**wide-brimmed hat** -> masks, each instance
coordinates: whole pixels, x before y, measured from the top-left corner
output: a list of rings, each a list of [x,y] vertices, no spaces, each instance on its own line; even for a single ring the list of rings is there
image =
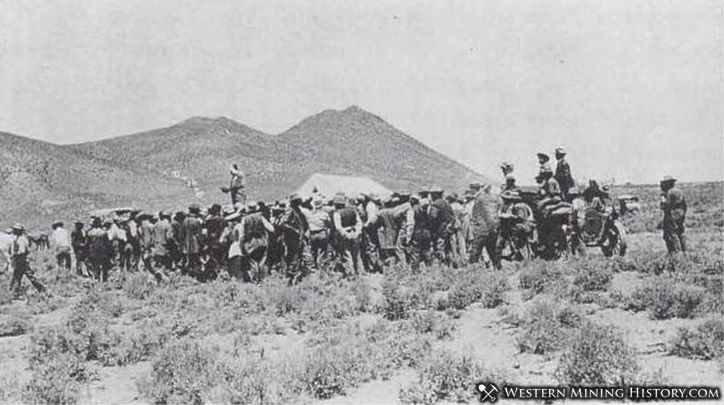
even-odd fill
[[[509,174],[505,176],[506,183],[507,182],[512,182],[516,181],[516,178],[511,174]]]
[[[537,157],[545,162],[549,161],[550,159],[550,158],[547,154],[542,152],[538,152],[537,155]]]
[[[564,147],[559,147],[555,149],[555,154],[558,155],[563,155],[563,157],[567,153]]]
[[[432,194],[442,194],[444,191],[441,187],[437,186],[432,186],[431,188],[430,186],[429,193]]]
[[[162,210],[158,212],[158,217],[161,218],[170,218],[171,216],[170,212]]]
[[[246,203],[246,212],[248,213],[252,213],[257,212],[258,208],[259,208],[257,203],[253,201]]]
[[[25,231],[25,226],[19,223],[15,223],[11,228],[12,230],[17,231]]]
[[[665,176],[660,182],[661,184],[672,183],[676,182],[677,180],[677,179],[671,176]]]
[[[84,222],[82,220],[78,219],[77,218],[74,222],[74,224],[77,224],[75,225],[79,224],[84,225]]]
[[[53,228],[60,226],[60,227],[64,226],[64,225],[63,221],[58,220],[58,221],[53,222],[51,226]]]
[[[302,201],[302,197],[299,195],[295,193],[294,193],[289,196],[289,202],[300,202]]]

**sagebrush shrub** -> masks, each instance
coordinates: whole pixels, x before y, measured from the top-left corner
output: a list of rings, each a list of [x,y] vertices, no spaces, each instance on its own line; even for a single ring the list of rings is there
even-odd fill
[[[203,347],[199,344],[188,340],[184,340],[170,345],[161,351],[153,362],[150,380],[147,384],[140,384],[139,388],[146,397],[151,399],[156,403],[177,403],[201,405],[206,402],[206,394],[223,376],[216,353]]]
[[[704,301],[706,290],[701,287],[691,285],[682,280],[668,276],[659,276],[634,291],[625,304],[625,309],[637,311],[649,310],[652,319],[687,318],[694,317],[700,304]]]
[[[532,304],[523,318],[521,325],[521,330],[516,339],[520,352],[530,352],[536,354],[545,354],[557,351],[565,345],[574,331],[579,327],[582,321],[582,315],[567,304],[544,296]]]
[[[714,359],[723,355],[724,351],[724,322],[720,319],[711,319],[698,326],[695,332],[687,328],[679,328],[676,337],[671,341],[669,353],[683,357],[707,360]]]
[[[90,374],[81,359],[73,354],[54,351],[44,358],[43,363],[36,363],[32,368],[31,380],[25,385],[22,397],[25,402],[39,404],[56,404],[69,405],[78,403],[81,386],[89,380]]]
[[[492,381],[501,382],[500,377],[485,369],[481,363],[468,356],[458,356],[446,351],[434,351],[426,358],[420,369],[416,380],[405,388],[400,390],[399,399],[404,403],[427,404],[434,404],[440,401],[456,402],[461,403],[472,401],[477,395],[475,384],[482,381]]]
[[[143,300],[148,298],[154,292],[154,286],[148,276],[145,272],[134,272],[127,275],[123,287],[124,292],[128,298]]]
[[[560,383],[570,385],[597,385],[608,386],[629,384],[637,380],[639,369],[635,352],[627,343],[619,330],[612,326],[606,326],[588,323],[581,327],[562,354],[555,372],[555,376]]]
[[[450,338],[454,329],[454,322],[446,314],[432,310],[426,310],[422,311],[416,311],[410,318],[411,325],[415,331],[422,334],[429,333],[433,334],[438,339]]]

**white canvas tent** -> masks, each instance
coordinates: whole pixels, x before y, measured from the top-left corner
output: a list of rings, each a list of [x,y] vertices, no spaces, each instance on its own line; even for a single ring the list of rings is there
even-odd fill
[[[318,194],[326,196],[332,196],[340,192],[348,195],[355,193],[373,193],[383,197],[389,195],[393,192],[368,177],[347,176],[316,173],[310,176],[295,192],[302,196],[310,196],[314,194]]]

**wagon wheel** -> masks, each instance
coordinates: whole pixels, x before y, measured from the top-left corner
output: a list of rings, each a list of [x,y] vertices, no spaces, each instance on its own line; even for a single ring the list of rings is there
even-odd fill
[[[616,255],[624,256],[627,250],[626,229],[619,221],[615,221],[614,225],[610,231],[607,239],[607,243],[603,246],[601,246],[604,256],[609,257]]]

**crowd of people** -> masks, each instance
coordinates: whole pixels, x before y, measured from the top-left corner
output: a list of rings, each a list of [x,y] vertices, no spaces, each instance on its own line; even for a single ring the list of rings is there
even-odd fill
[[[555,171],[551,168],[548,155],[539,152],[536,207],[525,202],[517,185],[512,164],[504,162],[501,167],[505,181],[500,190],[492,191],[492,185],[474,181],[460,194],[432,186],[416,192],[397,191],[386,197],[368,193],[302,196],[294,194],[284,201],[266,202],[246,202],[242,172],[235,166],[231,169],[232,179],[229,189],[233,204],[224,207],[216,203],[204,209],[197,204],[190,205],[186,211],[132,212],[127,214],[91,218],[89,225],[78,219],[69,232],[62,221],[53,222],[50,244],[55,253],[59,268],[73,270],[79,276],[108,281],[110,271],[119,271],[122,278],[131,272],[148,271],[161,283],[171,272],[180,272],[204,281],[215,278],[224,272],[246,282],[259,282],[271,272],[285,273],[291,285],[298,282],[309,272],[331,269],[345,275],[379,272],[395,264],[407,264],[416,270],[434,263],[455,267],[480,262],[499,270],[509,240],[528,237],[537,230],[535,212],[544,212],[565,203],[580,211],[583,205],[605,207],[609,191],[592,180],[582,193],[575,184],[563,147],[555,150],[557,162]],[[31,242],[21,224],[17,224],[0,236],[0,249],[12,270],[12,290],[19,292],[22,278],[26,276],[39,292],[46,288],[36,279],[27,259]],[[670,250],[685,250],[683,223],[686,209],[685,199],[671,177],[662,181],[662,208],[664,212],[664,238]],[[513,248],[508,259],[521,254]]]

